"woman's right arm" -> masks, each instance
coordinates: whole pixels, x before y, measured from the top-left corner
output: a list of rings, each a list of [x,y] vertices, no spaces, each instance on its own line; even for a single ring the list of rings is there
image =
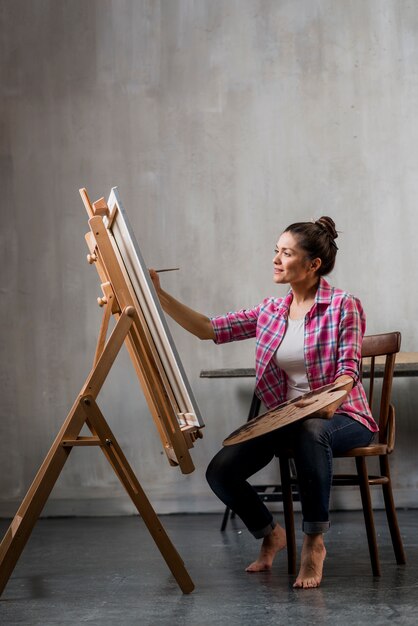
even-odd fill
[[[159,277],[155,270],[150,269],[149,272],[158,296],[162,307],[165,312],[180,325],[195,336],[201,339],[215,339],[215,332],[210,321],[209,317],[195,311],[177,300],[161,288]]]

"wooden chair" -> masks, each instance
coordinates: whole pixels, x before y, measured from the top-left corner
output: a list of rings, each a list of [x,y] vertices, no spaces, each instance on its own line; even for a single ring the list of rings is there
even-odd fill
[[[396,354],[400,349],[401,336],[398,331],[384,334],[366,336],[363,341],[362,352],[362,371],[366,358],[370,363],[370,377],[368,397],[369,404],[373,411],[376,372],[382,365],[376,362],[376,357],[384,357],[383,370],[383,380],[380,395],[376,404],[379,428],[377,441],[365,447],[357,447],[337,457],[355,458],[357,473],[349,474],[336,474],[333,478],[333,486],[359,486],[360,490],[373,575],[380,576],[380,567],[371,499],[370,486],[381,485],[383,492],[386,514],[397,564],[405,564],[406,560],[398,524],[392,489],[389,465],[389,456],[394,449],[395,437],[395,410],[391,400],[392,383]],[[289,467],[291,452],[279,456],[280,463],[284,513],[288,545],[288,565],[289,573],[296,573],[296,550],[293,511],[292,486],[296,478],[291,475]],[[370,457],[379,457],[380,474],[376,475],[369,474],[366,459]]]

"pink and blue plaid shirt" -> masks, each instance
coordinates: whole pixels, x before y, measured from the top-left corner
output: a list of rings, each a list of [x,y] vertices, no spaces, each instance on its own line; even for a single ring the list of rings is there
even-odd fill
[[[354,379],[355,385],[345,401],[340,405],[338,412],[345,413],[361,423],[374,433],[378,427],[371,414],[364,389],[359,379],[362,340],[365,330],[365,317],[360,301],[352,295],[330,286],[326,280],[321,277],[314,304],[305,317],[304,346],[304,356],[307,377],[312,390],[335,381],[339,376],[348,375]],[[286,400],[287,390],[287,378],[285,373],[278,365],[273,357],[285,334],[289,310],[293,295],[291,289],[285,298],[268,298],[254,308],[243,310],[212,318],[211,322],[216,335],[215,342],[219,344],[256,337],[256,393],[263,402],[267,409],[273,409]]]

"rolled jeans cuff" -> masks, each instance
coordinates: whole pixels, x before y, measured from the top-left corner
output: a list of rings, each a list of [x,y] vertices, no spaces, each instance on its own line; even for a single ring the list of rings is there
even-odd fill
[[[271,533],[271,532],[275,527],[276,523],[272,520],[268,525],[263,528],[263,529],[255,531],[250,531],[253,536],[257,539],[263,538]]]
[[[309,535],[314,534],[326,533],[330,527],[330,521],[316,522],[311,522],[303,521],[302,525],[302,529],[304,533]]]

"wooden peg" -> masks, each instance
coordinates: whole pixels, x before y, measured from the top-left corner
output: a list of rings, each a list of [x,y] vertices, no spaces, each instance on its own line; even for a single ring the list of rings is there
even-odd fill
[[[87,260],[89,264],[92,264],[96,262],[97,260],[97,255],[93,253],[94,254],[88,254],[87,256]]]
[[[110,304],[112,313],[120,312],[120,308],[117,300],[114,295],[113,288],[109,282],[106,282],[101,285],[103,296],[97,298],[97,301],[100,307],[103,307],[105,305]],[[129,307],[133,309],[133,307]]]
[[[94,215],[97,216],[108,217],[109,215],[109,210],[108,206],[104,197],[103,197],[94,202],[93,205]]]

